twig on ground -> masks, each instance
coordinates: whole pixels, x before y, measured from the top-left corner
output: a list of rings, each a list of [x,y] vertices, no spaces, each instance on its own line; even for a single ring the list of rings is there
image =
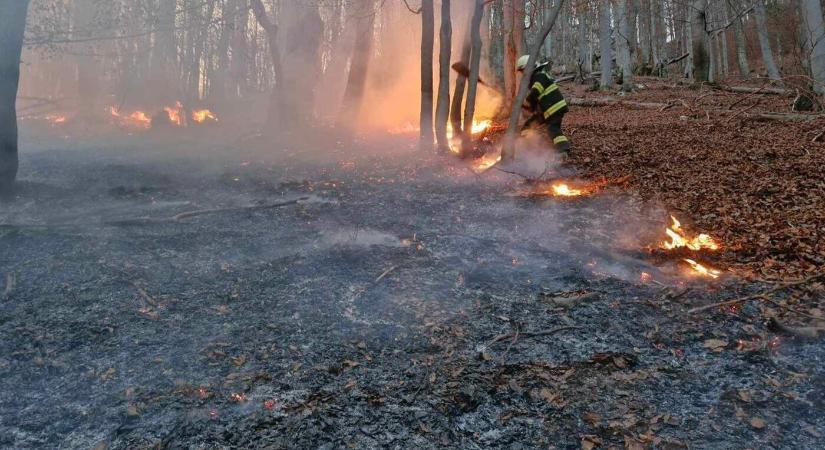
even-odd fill
[[[177,222],[186,219],[203,215],[214,214],[229,212],[257,211],[278,208],[296,204],[309,198],[307,197],[300,197],[300,198],[272,204],[237,207],[218,208],[198,210],[185,212],[169,217],[156,218],[144,217],[132,219],[117,220],[104,222],[105,225],[118,226],[127,226]]]
[[[739,298],[710,304],[688,310],[688,314],[693,314],[715,308],[733,305],[754,300],[762,300],[786,308],[771,300],[769,296],[785,289],[803,285],[825,278],[825,273],[820,273],[804,279],[781,283],[769,290],[765,292]],[[798,311],[793,311],[801,314],[805,314]]]
[[[517,333],[519,336],[530,337],[539,337],[552,335],[557,333],[563,331],[574,329],[581,329],[581,326],[562,326],[557,328],[536,332],[520,332],[510,333],[498,335],[493,338],[487,346],[488,347],[496,343],[509,338],[514,338]]]

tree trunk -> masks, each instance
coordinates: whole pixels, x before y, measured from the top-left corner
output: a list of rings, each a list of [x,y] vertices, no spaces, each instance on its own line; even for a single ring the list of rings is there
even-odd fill
[[[734,21],[733,26],[734,37],[736,48],[737,63],[740,75],[745,78],[750,77],[750,70],[747,55],[747,50],[742,21],[742,16],[733,18]],[[728,15],[731,16],[738,13],[732,10],[730,2],[726,2],[727,6]]]
[[[75,49],[76,53],[74,57],[75,61],[77,77],[77,106],[78,116],[85,119],[89,119],[95,114],[100,87],[99,72],[96,59],[92,55],[94,49],[92,44],[79,44]],[[95,27],[95,14],[97,5],[94,0],[75,0],[72,4],[73,9],[72,14],[72,38],[81,40],[93,38],[92,31]]]
[[[630,31],[628,24],[627,12],[627,0],[616,0],[615,7],[615,14],[617,23],[617,27],[615,41],[617,49],[617,61],[622,73],[622,90],[626,92],[632,91],[633,87],[633,80],[632,65],[630,51],[631,42],[629,41]]]
[[[521,114],[522,106],[527,96],[530,85],[530,81],[543,43],[552,29],[564,4],[564,0],[559,0],[550,16],[545,22],[536,40],[530,48],[529,59],[520,81],[518,94],[513,105],[506,134],[504,138],[502,150],[502,161],[506,162],[514,160],[515,155],[515,141],[518,124]]]
[[[445,151],[449,150],[449,142],[447,138],[447,125],[450,106],[450,67],[452,40],[451,7],[450,0],[442,0],[440,19],[441,20],[440,33],[439,70],[439,86],[438,90],[435,123],[435,132],[439,150]]]
[[[601,78],[600,85],[601,89],[610,89],[612,86],[612,69],[613,59],[611,41],[610,2],[606,0],[599,2],[600,39],[601,51]]]
[[[361,0],[357,13],[356,38],[348,78],[338,122],[339,126],[353,124],[353,118],[357,118],[360,113],[365,90],[369,64],[372,51],[375,12],[372,0]]]
[[[809,60],[811,76],[816,83],[813,87],[816,92],[820,94],[825,94],[825,26],[821,4],[819,0],[802,0],[802,9],[805,28],[805,37],[809,44],[810,51]]]
[[[18,136],[16,110],[16,101],[19,79],[19,70],[23,38],[26,22],[28,0],[0,1],[0,195],[5,195],[10,192],[16,178],[18,167]]]
[[[421,12],[422,22],[421,55],[421,84],[420,115],[419,128],[420,126],[419,145],[420,150],[432,150],[434,140],[433,131],[433,63],[434,41],[434,7],[433,0],[422,0]]]
[[[754,5],[754,13],[756,17],[757,27],[757,31],[763,62],[768,73],[769,78],[778,82],[781,78],[779,71],[773,57],[768,32],[764,0],[755,0]]]
[[[261,0],[250,0],[250,6],[257,21],[267,34],[268,43],[271,61],[275,78],[275,84],[272,89],[269,106],[268,115],[268,123],[270,132],[277,130],[280,123],[280,116],[283,111],[281,101],[282,99],[281,92],[284,88],[281,67],[281,58],[278,45],[278,27],[275,21],[270,19]]]
[[[518,57],[518,41],[522,39],[523,17],[517,9],[517,0],[504,0],[504,72],[504,108],[509,109],[512,101],[515,96],[517,87],[516,69],[515,65]]]
[[[462,108],[467,81],[466,77],[462,75],[457,75],[451,106],[450,115],[450,121],[454,136],[460,137],[464,141],[462,122]],[[469,26],[462,45],[462,49],[459,60],[466,68],[470,64],[470,60],[472,48],[470,33]]]
[[[692,74],[695,83],[700,83],[710,81],[710,74],[711,56],[708,50],[708,35],[706,28],[707,0],[694,0],[691,10],[691,15],[692,51],[692,63],[693,67]]]
[[[588,76],[592,69],[592,65],[588,64],[590,63],[589,42],[588,24],[586,19],[586,15],[584,11],[579,11],[578,20],[578,33],[579,31],[578,42],[578,64],[577,73],[583,81],[585,74],[579,72],[587,72]]]
[[[475,110],[475,104],[478,85],[482,44],[480,33],[480,27],[483,16],[485,0],[476,0],[476,4],[472,19],[471,28],[471,43],[472,45],[470,67],[470,75],[468,80],[467,93],[467,98],[465,106],[463,124],[463,135],[468,137],[472,136],[472,127]]]

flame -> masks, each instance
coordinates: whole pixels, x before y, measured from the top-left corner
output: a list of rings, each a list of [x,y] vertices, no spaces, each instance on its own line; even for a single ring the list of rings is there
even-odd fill
[[[174,124],[178,126],[182,126],[183,122],[182,109],[183,107],[180,101],[177,101],[174,107],[164,107],[164,111],[168,114],[169,120]]]
[[[192,111],[192,118],[194,122],[198,123],[202,123],[208,120],[211,121],[217,122],[218,120],[214,113],[207,109],[200,109]]]
[[[671,241],[662,243],[662,248],[669,250],[685,247],[691,250],[703,250],[701,249],[715,250],[719,249],[719,244],[710,236],[706,234],[700,234],[694,238],[688,239],[685,235],[680,223],[675,217],[671,215],[673,223],[670,228],[666,229],[666,234],[670,237]]]
[[[133,126],[141,128],[149,128],[151,125],[151,118],[143,111],[138,110],[133,112],[127,116],[121,114],[119,110],[113,106],[109,108],[110,114],[122,124],[129,126]]]
[[[481,133],[485,131],[491,127],[493,123],[491,119],[483,119],[479,120],[474,120],[471,126],[471,135],[476,135]],[[448,123],[446,133],[447,137],[451,142],[450,150],[456,153],[460,153],[460,143],[453,142],[456,137],[451,123]]]
[[[721,275],[721,271],[715,269],[709,268],[691,259],[686,259],[683,260],[688,263],[694,271],[700,275],[710,277],[716,279]]]
[[[568,184],[564,183],[557,183],[552,186],[553,195],[559,196],[570,197],[580,196],[585,194],[585,190],[582,189],[570,188]]]

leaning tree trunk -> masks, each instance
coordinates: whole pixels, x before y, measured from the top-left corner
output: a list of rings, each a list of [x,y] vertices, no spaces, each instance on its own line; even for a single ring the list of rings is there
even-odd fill
[[[551,14],[547,19],[535,42],[531,45],[528,62],[521,79],[517,96],[513,104],[510,117],[507,131],[505,135],[502,150],[502,161],[506,162],[514,160],[515,155],[515,141],[518,124],[521,114],[522,106],[527,96],[530,85],[530,81],[543,44],[553,27],[564,4],[564,0],[558,0]]]
[[[464,112],[463,127],[464,136],[471,137],[473,120],[475,112],[475,105],[480,69],[481,52],[482,46],[480,31],[480,27],[483,16],[485,0],[476,0],[476,4],[471,25],[471,41],[472,45],[470,67],[470,75],[468,80],[467,93],[467,98]]]
[[[802,8],[804,23],[806,30],[805,38],[809,42],[810,52],[809,60],[811,75],[816,83],[813,87],[816,92],[820,94],[825,94],[825,22],[823,22],[823,11],[819,0],[802,0]]]
[[[504,108],[509,109],[512,100],[515,96],[517,87],[516,80],[516,61],[518,57],[518,40],[522,39],[523,19],[523,13],[520,13],[517,7],[517,0],[504,0],[504,65]]]
[[[771,48],[767,25],[766,14],[764,0],[755,0],[754,5],[754,13],[756,17],[757,27],[757,32],[763,61],[765,65],[769,78],[776,81],[780,81],[781,77],[777,66],[774,60]]]
[[[632,64],[630,52],[630,29],[628,25],[627,11],[627,0],[617,0],[614,12],[617,20],[617,29],[615,41],[617,49],[617,61],[620,67],[622,74],[622,91],[631,91],[633,88],[633,81]]]
[[[5,195],[10,191],[16,178],[18,167],[18,136],[16,112],[16,99],[18,87],[22,45],[28,5],[28,0],[0,1],[0,195]]]
[[[433,61],[434,39],[434,7],[433,0],[422,0],[421,12],[422,22],[421,55],[421,87],[419,132],[419,148],[423,150],[431,150],[433,145]]]
[[[601,50],[601,78],[600,85],[601,89],[609,89],[612,85],[612,70],[613,58],[611,44],[610,4],[608,0],[600,1],[599,8],[599,17],[600,25],[599,29]]]
[[[450,67],[452,40],[451,7],[450,0],[442,0],[441,11],[440,41],[439,60],[439,82],[435,121],[435,132],[439,150],[446,151],[449,149],[449,142],[447,136],[447,125],[450,106]]]
[[[693,68],[692,73],[694,83],[700,83],[709,81],[710,77],[710,72],[711,56],[708,50],[708,37],[706,19],[708,0],[694,0],[692,5],[691,12],[692,54],[692,64]]]

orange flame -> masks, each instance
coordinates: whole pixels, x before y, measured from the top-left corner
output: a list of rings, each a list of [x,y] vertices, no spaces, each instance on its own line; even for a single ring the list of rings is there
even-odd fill
[[[572,197],[584,195],[586,191],[582,189],[572,188],[566,183],[557,183],[552,186],[553,195],[565,197]]]
[[[707,267],[691,259],[683,259],[692,267],[693,271],[700,275],[716,279],[721,275],[721,271]]]
[[[168,114],[169,120],[174,124],[178,126],[183,126],[183,118],[181,113],[183,107],[180,101],[177,101],[174,107],[164,107],[164,111]]]
[[[202,123],[208,120],[209,121],[217,122],[218,120],[214,113],[207,109],[200,109],[192,111],[192,119],[197,123]]]
[[[669,228],[665,230],[667,235],[671,238],[670,242],[666,241],[662,243],[662,248],[669,250],[685,247],[691,250],[703,250],[701,249],[715,250],[719,249],[719,244],[710,236],[706,234],[700,234],[693,238],[687,238],[681,227],[681,223],[673,216],[671,216],[673,223]]]
[[[144,112],[139,110],[133,112],[127,116],[122,115],[116,107],[113,106],[109,108],[110,114],[122,124],[124,125],[142,128],[149,128],[151,125],[151,118]]]

